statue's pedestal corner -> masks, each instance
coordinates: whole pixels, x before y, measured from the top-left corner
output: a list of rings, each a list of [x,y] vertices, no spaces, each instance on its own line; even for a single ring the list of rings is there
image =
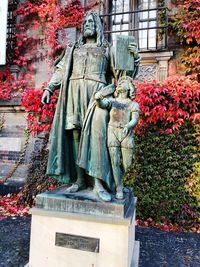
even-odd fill
[[[140,247],[140,243],[139,241],[135,241],[133,253],[130,267],[138,267],[139,265],[139,257]]]

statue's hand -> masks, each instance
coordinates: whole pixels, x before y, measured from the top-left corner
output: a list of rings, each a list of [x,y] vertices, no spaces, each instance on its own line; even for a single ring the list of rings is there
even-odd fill
[[[124,137],[124,139],[127,135],[129,131],[129,129],[126,125],[123,129],[122,133],[122,137]]]
[[[48,90],[44,90],[44,93],[43,93],[41,102],[44,104],[49,104],[50,102],[51,94]]]
[[[97,92],[95,95],[95,100],[102,100],[104,97],[102,93],[101,92]]]
[[[130,43],[128,46],[128,48],[129,52],[133,54],[135,58],[136,57],[138,56],[138,51],[137,44],[135,43]]]

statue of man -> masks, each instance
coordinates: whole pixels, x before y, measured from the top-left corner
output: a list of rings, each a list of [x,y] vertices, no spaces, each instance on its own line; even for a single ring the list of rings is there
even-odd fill
[[[86,170],[84,166],[79,167],[77,163],[78,152],[80,154],[80,140],[81,132],[86,116],[88,119],[88,107],[95,103],[94,97],[95,93],[103,89],[106,85],[111,83],[112,78],[115,78],[115,73],[114,66],[108,43],[105,39],[100,18],[95,11],[88,11],[84,17],[82,28],[82,35],[74,45],[71,44],[67,46],[64,53],[60,59],[56,64],[54,73],[50,81],[44,91],[42,99],[42,103],[49,104],[51,95],[56,89],[60,89],[58,101],[50,136],[50,145],[47,169],[47,174],[57,177],[64,184],[72,184],[67,190],[67,192],[73,193],[86,188],[85,179],[85,174],[91,175],[90,171]],[[94,174],[94,188],[98,196],[104,201],[111,201],[111,196],[105,189],[102,184],[103,177],[97,177]],[[134,45],[131,49],[136,59],[136,69],[138,64],[137,60],[139,57]],[[82,156],[86,151],[82,149]],[[110,164],[108,161],[107,165],[110,169]],[[87,154],[90,149],[88,146]]]

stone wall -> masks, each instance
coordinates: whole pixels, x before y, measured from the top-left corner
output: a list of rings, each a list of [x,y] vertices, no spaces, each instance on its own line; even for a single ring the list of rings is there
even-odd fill
[[[1,102],[0,109],[0,116],[4,118],[3,128],[0,131],[0,179],[4,178],[14,169],[15,163],[19,160],[21,152],[23,149],[25,142],[25,135],[24,131],[27,127],[26,117],[26,113],[18,105],[14,105],[10,102],[3,105]],[[16,170],[11,178],[8,179],[8,182],[12,182],[23,183],[26,176],[27,176],[27,172],[28,166],[30,161],[31,151],[33,151],[35,140],[31,136],[29,139],[29,144],[22,162]]]

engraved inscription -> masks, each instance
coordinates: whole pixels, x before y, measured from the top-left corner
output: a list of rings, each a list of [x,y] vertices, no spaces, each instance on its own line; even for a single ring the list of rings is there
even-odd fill
[[[55,245],[58,246],[74,249],[92,252],[99,253],[99,247],[100,239],[96,238],[87,237],[83,236],[73,235],[61,233],[56,233],[55,241]]]

